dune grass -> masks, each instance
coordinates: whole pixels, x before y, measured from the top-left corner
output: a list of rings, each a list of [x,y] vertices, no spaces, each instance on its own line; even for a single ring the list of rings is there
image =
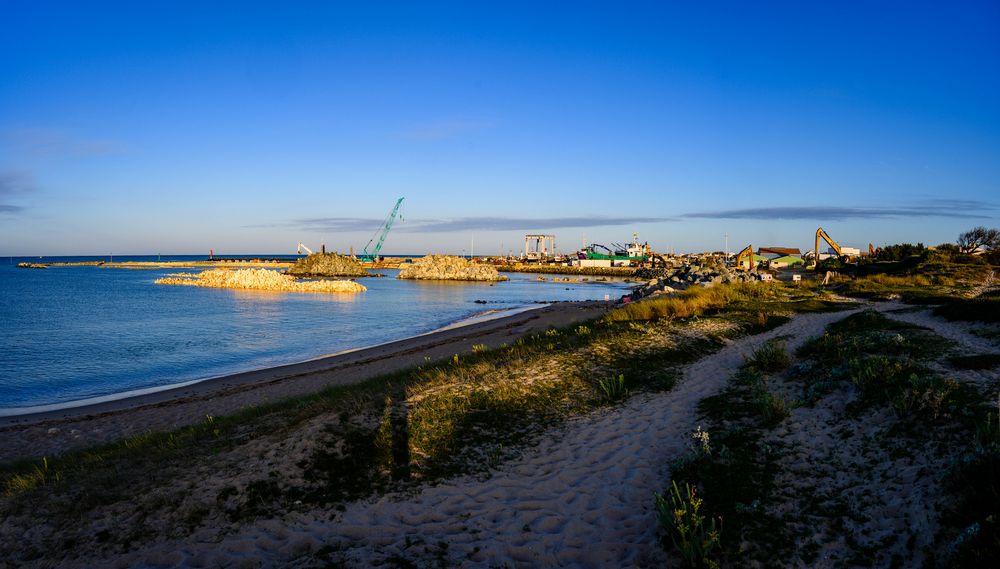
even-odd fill
[[[700,435],[712,445],[692,445],[691,453],[671,466],[671,486],[696,488],[702,520],[718,519],[725,523],[717,548],[690,566],[734,566],[768,564],[779,558],[785,563],[812,565],[821,549],[812,539],[812,526],[788,531],[780,505],[788,490],[776,487],[779,461],[786,451],[782,439],[769,435],[801,403],[789,401],[773,389],[786,392],[798,382],[807,405],[837,389],[855,392],[843,412],[843,421],[880,416],[880,409],[889,409],[894,422],[884,431],[892,440],[872,443],[901,449],[924,448],[946,464],[948,455],[955,457],[951,468],[927,475],[943,481],[937,491],[947,493],[947,507],[940,517],[941,528],[930,556],[935,567],[996,566],[1000,555],[1000,426],[1000,400],[984,407],[976,390],[932,371],[928,363],[946,358],[950,343],[925,329],[893,320],[872,311],[864,311],[830,325],[823,337],[807,343],[791,357],[778,340],[757,348],[720,394],[704,399],[699,406],[707,431]],[[841,527],[856,512],[835,497],[802,496],[817,518],[828,519],[831,528]],[[864,545],[847,539],[858,560],[873,559]],[[663,545],[688,557],[673,538]],[[665,535],[672,536],[671,521],[660,516]]]
[[[831,304],[785,293],[782,286],[691,293],[688,298],[712,299],[683,320],[678,316],[650,321],[622,313],[642,304],[631,305],[597,320],[525,337],[491,350],[479,345],[451,358],[350,386],[328,388],[316,394],[258,406],[224,417],[206,417],[203,422],[167,433],[143,433],[115,443],[55,457],[0,466],[0,511],[24,521],[40,508],[46,510],[52,532],[66,541],[66,548],[88,541],[93,513],[126,504],[136,511],[158,511],[172,534],[185,535],[208,523],[242,523],[249,519],[321,507],[335,510],[348,501],[464,473],[484,473],[516,455],[549,427],[571,417],[645,391],[670,389],[677,380],[679,367],[719,348],[726,337],[759,331],[762,312],[765,326],[773,326],[795,310],[830,309]],[[294,443],[297,431],[321,426],[306,453],[297,455],[292,474],[281,474],[262,463],[249,472],[239,452],[245,444],[273,448]],[[245,481],[220,488],[217,496],[192,501],[185,487],[203,464],[212,464],[217,480],[240,473]],[[154,538],[164,527],[136,523],[109,530],[108,547],[122,547]],[[26,555],[47,555],[44,550],[26,548]]]
[[[38,460],[0,465],[0,512],[27,521],[38,508],[46,510],[51,529],[71,546],[88,541],[91,512],[128,504],[137,511],[159,510],[174,534],[191,533],[204,519],[234,522],[295,510],[334,506],[372,494],[463,473],[485,472],[519,453],[524,444],[567,417],[606,405],[609,398],[600,381],[616,377],[612,395],[617,401],[639,391],[669,389],[677,378],[676,368],[723,345],[717,333],[678,335],[679,325],[596,321],[530,336],[491,350],[478,346],[454,357],[352,386],[330,388],[313,395],[257,406],[226,417],[206,417],[203,422],[166,433],[142,433],[115,443]],[[283,445],[295,432],[319,421],[324,425],[308,453],[300,456],[291,477],[269,472],[264,464],[254,481],[222,487],[215,498],[187,505],[182,479],[194,476],[201,464],[211,464],[224,481],[226,472],[245,472],[234,451],[247,444]],[[138,523],[109,532],[108,548],[152,539],[162,529]],[[25,556],[46,555],[44,550],[25,547]],[[722,326],[719,334],[739,333],[737,328]]]

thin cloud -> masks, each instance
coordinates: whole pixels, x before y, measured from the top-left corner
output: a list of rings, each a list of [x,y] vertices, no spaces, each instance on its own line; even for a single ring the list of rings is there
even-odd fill
[[[127,148],[122,142],[108,139],[95,139],[80,137],[68,130],[53,128],[31,127],[7,129],[3,131],[3,140],[12,153],[37,158],[87,157],[123,153]]]
[[[370,218],[359,218],[332,217],[328,218],[309,218],[294,220],[289,225],[312,231],[341,232],[370,231],[376,229],[385,220]]]
[[[670,221],[670,218],[638,217],[603,217],[589,216],[585,217],[540,218],[468,217],[440,220],[428,220],[421,223],[411,230],[422,232],[441,232],[474,230],[485,231],[526,230],[540,230],[561,228],[578,227],[619,226],[643,223],[650,223]]]
[[[494,127],[493,121],[477,120],[446,120],[416,125],[396,133],[397,137],[410,140],[432,141],[456,138],[464,134]]]
[[[10,196],[22,194],[30,192],[35,189],[34,179],[30,172],[19,170],[5,170],[0,172],[0,197]]]
[[[992,217],[983,213],[996,210],[996,205],[970,200],[934,199],[924,201],[916,205],[901,207],[873,207],[859,208],[832,206],[796,206],[751,208],[689,213],[682,215],[683,218],[707,219],[746,219],[769,220],[777,219],[794,220],[825,220],[842,221],[850,219],[872,219],[906,217],[933,217],[967,219],[979,219]]]
[[[588,227],[615,226],[672,221],[669,217],[603,217],[589,216],[583,217],[538,218],[484,217],[468,217],[441,219],[407,219],[405,223],[395,226],[398,230],[421,233],[472,231],[545,230],[574,227]],[[338,232],[373,231],[381,225],[383,219],[331,217],[332,218],[306,218],[292,221],[289,225],[313,231]]]
[[[24,207],[9,203],[9,199],[15,199],[19,196],[29,193],[35,190],[35,184],[33,176],[29,172],[16,170],[8,170],[4,171],[0,171],[0,213],[10,214],[22,212]]]

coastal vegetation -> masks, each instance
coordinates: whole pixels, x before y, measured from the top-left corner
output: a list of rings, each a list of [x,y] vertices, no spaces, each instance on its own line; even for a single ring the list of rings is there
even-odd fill
[[[978,321],[975,338],[995,342],[996,298],[988,265],[925,259],[904,271],[892,262],[886,272],[795,284],[753,282],[701,286],[624,305],[594,320],[519,338],[492,347],[476,342],[451,357],[354,385],[258,406],[168,433],[142,433],[114,444],[0,467],[5,532],[18,535],[42,514],[49,523],[32,529],[16,562],[53,563],[86,547],[86,555],[115,555],[165,535],[215,540],[256,521],[294,516],[337,516],[353,501],[389,492],[408,491],[460,475],[486,478],[571,419],[615,410],[639,397],[670,393],[687,365],[746,335],[773,330],[797,314],[852,309],[815,340],[781,335],[752,349],[721,392],[702,399],[700,425],[690,437],[690,452],[670,463],[670,480],[648,504],[659,520],[664,551],[692,566],[809,565],[823,557],[847,565],[995,566],[1000,543],[998,390],[995,352],[973,352],[908,319],[931,318],[932,310],[960,321]],[[870,310],[846,296],[867,300],[907,300]],[[302,553],[336,565],[336,551]]]
[[[924,565],[934,567],[994,566],[1000,558],[1000,477],[1000,449],[995,418],[1000,411],[996,375],[987,380],[971,375],[964,382],[936,363],[957,347],[928,330],[867,309],[831,325],[823,336],[805,343],[791,357],[777,341],[755,351],[721,394],[705,399],[700,406],[708,430],[696,433],[691,453],[672,466],[672,481],[666,490],[675,504],[679,498],[677,488],[698,488],[699,520],[720,520],[719,549],[693,549],[678,543],[683,521],[660,514],[669,549],[676,550],[692,567],[756,565],[781,560],[782,565],[809,566],[818,562],[821,551],[825,562],[882,566]],[[944,513],[929,523],[926,512]],[[664,509],[664,497],[656,497],[657,508]]]
[[[550,426],[641,394],[671,390],[682,368],[734,338],[767,328],[800,307],[810,310],[838,308],[837,302],[806,303],[795,290],[758,284],[725,293],[728,305],[682,318],[632,318],[612,312],[605,318],[518,339],[490,350],[476,348],[443,361],[355,385],[328,389],[315,395],[254,407],[230,417],[207,417],[203,423],[168,433],[143,433],[114,444],[45,459],[5,466],[2,471],[4,495],[2,507],[12,528],[43,511],[51,522],[24,550],[25,559],[52,555],[43,545],[59,539],[65,556],[100,533],[98,548],[110,554],[146,541],[163,532],[180,536],[214,527],[213,533],[260,518],[325,509],[335,514],[348,501],[462,474],[488,476],[492,469],[518,456]],[[200,464],[212,464],[213,476],[204,479]],[[247,452],[262,458],[247,462]]]
[[[154,282],[158,284],[249,290],[300,292],[349,293],[363,292],[368,289],[357,282],[346,280],[302,280],[267,269],[243,269],[233,270],[220,268],[207,270],[200,273],[182,273],[158,279]]]

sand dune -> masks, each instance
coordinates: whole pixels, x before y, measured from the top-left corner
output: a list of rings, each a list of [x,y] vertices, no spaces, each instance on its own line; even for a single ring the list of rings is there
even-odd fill
[[[552,566],[594,567],[663,565],[667,560],[657,541],[652,495],[667,484],[669,462],[687,452],[690,432],[697,426],[697,401],[718,391],[755,348],[773,338],[788,335],[790,349],[822,332],[827,323],[846,317],[847,312],[800,315],[775,330],[728,344],[722,350],[687,367],[682,381],[672,392],[638,395],[621,406],[580,417],[545,434],[541,443],[485,480],[467,476],[423,489],[414,495],[391,495],[351,504],[331,521],[327,511],[290,515],[287,519],[258,521],[212,543],[198,543],[197,534],[188,540],[160,543],[115,560],[119,565],[176,567],[212,565],[224,559],[235,566],[283,566],[300,557],[312,557],[322,547],[350,566],[366,567],[393,557],[432,560],[441,555],[459,566],[513,565],[519,567]]]

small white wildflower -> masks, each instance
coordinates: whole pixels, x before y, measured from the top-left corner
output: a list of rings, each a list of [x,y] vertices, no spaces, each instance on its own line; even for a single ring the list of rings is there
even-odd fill
[[[694,441],[696,446],[695,451],[700,447],[701,452],[707,455],[711,454],[710,435],[707,431],[702,430],[700,424],[691,435],[691,437]]]

